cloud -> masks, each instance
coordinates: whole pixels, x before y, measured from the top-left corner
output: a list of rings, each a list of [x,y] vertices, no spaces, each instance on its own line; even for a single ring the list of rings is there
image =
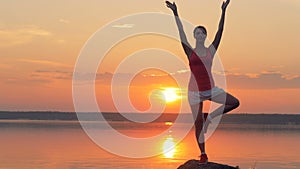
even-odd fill
[[[34,25],[27,25],[19,28],[4,29],[0,29],[0,46],[3,47],[7,47],[24,44],[29,43],[36,37],[49,37],[53,35],[51,32]]]
[[[69,20],[63,19],[59,19],[60,24],[61,23],[68,24],[71,22]]]
[[[261,73],[257,74],[227,74],[227,83],[229,88],[248,89],[279,89],[296,88],[300,88],[300,76],[298,75],[287,75],[280,72],[272,71],[262,71]]]
[[[31,85],[29,86],[36,85],[42,85],[51,83],[52,81],[51,79],[41,78],[36,78],[25,76],[27,77],[21,76],[23,77],[18,77],[10,78],[2,80],[2,83],[12,85],[12,84],[20,86],[26,86]]]
[[[116,24],[118,25],[114,25],[111,27],[118,28],[132,28],[136,25],[132,24]]]
[[[97,73],[96,78],[94,73],[75,73],[76,81],[79,84],[89,84],[94,82],[98,85],[111,85],[113,77],[115,79],[118,85],[123,86],[128,84],[128,80],[133,79],[129,84],[135,86],[147,86],[151,85],[155,86],[168,85],[175,85],[175,79],[179,80],[182,85],[189,79],[190,72],[184,72],[180,71],[172,74],[160,74],[146,75],[140,74],[133,76],[133,74],[127,73],[120,73],[114,74],[106,72],[104,73]],[[288,76],[280,72],[261,71],[263,72],[255,74],[251,73],[240,74],[236,73],[227,73],[226,76],[227,88],[232,89],[262,89],[266,90],[281,89],[291,89],[300,88],[300,75]],[[58,70],[54,71],[44,70],[36,70],[31,74],[30,78],[37,80],[49,80],[47,81],[56,80],[72,80],[74,74],[70,71],[62,71]]]
[[[67,64],[51,61],[47,60],[43,60],[27,59],[20,59],[17,61],[30,63],[37,64],[46,65],[50,66],[59,67],[63,67],[72,68],[73,66]]]
[[[2,83],[10,84],[23,85],[23,86],[30,85],[48,85],[53,82],[57,81],[66,80],[72,80],[72,75],[73,73],[68,71],[54,70],[56,71],[41,70],[37,70],[28,74],[16,77],[12,77],[4,79],[2,79]]]
[[[277,69],[284,68],[286,66],[282,65],[271,65],[270,68]]]
[[[14,78],[16,79],[8,79],[7,83],[23,84],[25,83],[28,84],[37,84],[46,83],[50,83],[51,81],[52,80],[44,79],[20,79]]]
[[[271,89],[294,88],[300,88],[300,75],[288,75],[278,72],[263,71],[260,73],[243,73],[245,74],[239,73],[225,73],[228,88],[243,89]],[[185,71],[178,71],[174,73],[167,74],[163,73],[159,74],[140,74],[135,76],[129,73],[120,73],[116,74],[108,73],[100,73],[96,74],[96,82],[100,84],[107,85],[111,85],[112,78],[116,78],[120,85],[125,85],[129,79],[134,79],[132,85],[148,85],[161,84],[165,83],[170,84],[176,79],[182,82],[188,80],[190,75],[189,71],[183,70]],[[79,81],[91,82],[95,80],[94,74],[90,73],[81,73],[76,76]],[[218,72],[213,75],[216,77],[224,75]]]
[[[247,73],[243,74],[233,73],[226,73],[226,80],[228,88],[241,89],[264,89],[264,90],[268,89],[272,90],[273,89],[289,89],[300,88],[300,75],[288,75],[280,72],[272,71],[263,71],[260,73]],[[135,81],[130,85],[147,85],[174,84],[174,79],[180,80],[182,84],[189,79],[190,72],[186,71],[176,71],[178,72],[167,74],[156,74],[142,75],[138,75],[134,77]],[[118,74],[116,75],[107,73],[105,74],[97,74],[97,81],[100,83],[109,85],[113,76],[119,79],[120,85],[128,84],[126,82],[134,76],[131,74]],[[220,74],[216,72],[215,77],[220,76]]]
[[[34,80],[40,79],[38,80],[45,79],[43,80],[47,79],[48,81],[55,80],[68,80],[72,79],[72,74],[73,74],[72,72],[64,71],[58,71],[60,70],[53,71],[41,70],[37,70],[33,72],[32,72],[30,76],[31,79],[36,79]]]

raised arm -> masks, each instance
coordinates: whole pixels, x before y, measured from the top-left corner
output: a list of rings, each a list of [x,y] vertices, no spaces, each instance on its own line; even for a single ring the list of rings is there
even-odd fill
[[[192,52],[192,48],[188,41],[185,33],[183,27],[182,23],[178,15],[177,7],[174,1],[173,3],[172,3],[168,1],[166,1],[166,3],[167,7],[171,9],[172,10],[175,17],[176,22],[179,32],[181,43],[186,54],[188,58],[190,57]]]
[[[227,2],[223,2],[221,9],[222,7],[222,13],[221,18],[219,24],[218,30],[212,43],[209,47],[210,50],[213,56],[214,56],[217,50],[220,43],[223,31],[225,18],[225,15],[227,7],[230,2],[230,0],[225,1]]]

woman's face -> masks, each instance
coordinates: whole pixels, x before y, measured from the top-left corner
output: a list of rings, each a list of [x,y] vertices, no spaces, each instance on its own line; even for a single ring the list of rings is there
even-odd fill
[[[205,40],[207,36],[203,29],[199,28],[196,28],[194,32],[194,37],[197,41],[201,41],[201,42],[205,41]]]

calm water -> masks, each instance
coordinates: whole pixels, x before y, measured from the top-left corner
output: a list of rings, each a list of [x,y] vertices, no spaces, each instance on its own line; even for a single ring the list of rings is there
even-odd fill
[[[187,136],[176,148],[171,154],[163,154],[152,158],[136,159],[126,158],[111,154],[96,145],[75,122],[49,121],[1,121],[0,123],[0,169],[24,169],[28,168],[59,169],[95,168],[116,169],[120,168],[149,169],[163,168],[166,169],[175,169],[181,164],[190,159],[196,159],[199,153],[194,137],[193,130]],[[210,161],[235,166],[239,166],[243,169],[247,169],[255,167],[257,169],[277,169],[300,168],[300,150],[299,146],[300,134],[300,129],[265,129],[263,130],[258,127],[248,127],[232,126],[229,128],[220,128],[211,136],[207,142],[207,151]],[[129,136],[140,137],[147,137],[159,133],[166,128],[165,124],[160,123],[153,126],[143,128],[125,127],[119,127],[124,125],[122,124],[116,125],[119,131]],[[159,143],[158,147],[163,148],[163,144]],[[118,142],[122,145],[122,139]]]

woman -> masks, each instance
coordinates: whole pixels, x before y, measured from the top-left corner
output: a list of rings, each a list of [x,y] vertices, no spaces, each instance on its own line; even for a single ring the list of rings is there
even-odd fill
[[[191,75],[188,88],[189,102],[195,120],[194,124],[196,137],[201,153],[199,162],[202,164],[207,163],[208,159],[205,151],[204,134],[208,125],[214,117],[219,115],[224,114],[238,107],[239,103],[238,99],[226,92],[222,89],[215,86],[211,70],[214,55],[215,55],[219,45],[222,35],[224,25],[225,13],[230,0],[228,0],[222,4],[222,15],[219,23],[219,27],[214,39],[211,45],[207,48],[204,44],[207,36],[207,32],[204,26],[197,26],[194,30],[194,37],[196,41],[196,45],[194,49],[191,46],[187,40],[182,24],[178,15],[177,8],[175,2],[171,3],[167,0],[166,3],[167,7],[173,11],[179,32],[181,43],[186,54],[188,58],[191,71]],[[203,105],[203,101],[208,100],[218,103],[223,104],[219,108],[207,115],[207,113],[202,113]]]

